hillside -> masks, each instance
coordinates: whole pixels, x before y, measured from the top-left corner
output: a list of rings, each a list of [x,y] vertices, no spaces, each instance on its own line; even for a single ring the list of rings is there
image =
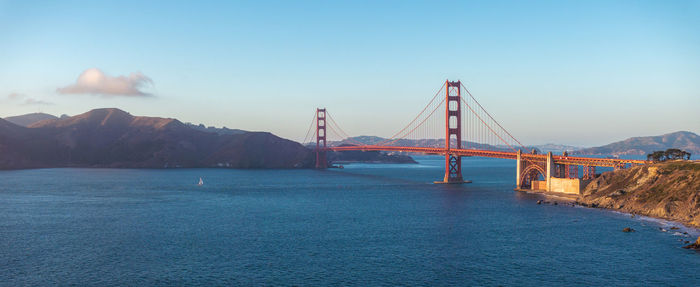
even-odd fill
[[[624,212],[638,214],[677,221],[700,228],[700,162],[674,161],[641,166],[605,173],[595,179],[584,188],[578,201],[581,205],[612,209]]]
[[[97,109],[77,116],[46,120],[33,124],[28,129],[0,119],[0,168],[7,169],[49,167],[102,167],[147,168],[180,167],[280,168],[305,167],[311,165],[311,152],[299,144],[264,132],[250,132],[238,134],[220,134],[201,131],[191,128],[175,119],[133,116],[118,109]]]
[[[636,137],[631,138],[621,141],[598,147],[582,149],[574,152],[573,154],[600,155],[645,155],[657,150],[665,150],[671,148],[676,148],[687,151],[694,155],[700,154],[700,136],[694,133],[686,131],[681,131],[658,136]]]
[[[41,113],[33,113],[29,114],[22,115],[3,118],[6,120],[17,125],[27,127],[33,124],[37,123],[41,121],[48,120],[58,119],[58,117],[49,114]]]

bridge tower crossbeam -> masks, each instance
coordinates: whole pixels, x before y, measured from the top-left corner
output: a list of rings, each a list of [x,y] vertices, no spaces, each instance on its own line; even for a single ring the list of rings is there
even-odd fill
[[[326,149],[326,108],[317,108],[316,117],[316,165],[315,165],[317,169],[323,169],[327,168]]]

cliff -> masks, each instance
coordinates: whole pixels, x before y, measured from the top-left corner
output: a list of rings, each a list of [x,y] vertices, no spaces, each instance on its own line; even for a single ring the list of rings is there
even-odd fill
[[[631,213],[677,221],[695,227],[700,227],[700,163],[687,161],[673,161],[642,166],[638,166],[627,169],[604,173],[589,183],[581,192],[578,203],[585,206],[605,208]]]

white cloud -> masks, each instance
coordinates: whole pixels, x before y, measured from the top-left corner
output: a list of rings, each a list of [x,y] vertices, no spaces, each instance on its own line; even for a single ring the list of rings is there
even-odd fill
[[[54,103],[44,101],[29,97],[23,94],[17,93],[12,93],[7,96],[7,98],[11,101],[18,101],[23,100],[21,104],[22,105],[53,105]]]
[[[57,92],[61,94],[90,94],[108,96],[121,96],[144,97],[151,96],[151,94],[140,91],[144,86],[153,84],[153,80],[139,72],[132,73],[127,76],[117,76],[115,77],[107,75],[97,68],[90,68],[83,72],[78,78],[76,83],[62,88],[58,88]]]
[[[53,105],[54,103],[44,101],[35,99],[33,98],[28,98],[21,104],[24,105]]]

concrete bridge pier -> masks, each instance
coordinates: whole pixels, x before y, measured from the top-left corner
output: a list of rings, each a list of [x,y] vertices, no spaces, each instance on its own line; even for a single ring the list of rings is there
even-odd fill
[[[582,180],[576,175],[570,179],[566,169],[568,166],[555,163],[552,153],[548,152],[546,156],[545,162],[539,162],[523,161],[522,152],[518,151],[516,155],[516,186],[518,190],[529,189],[529,190],[550,192],[572,194],[579,194],[581,188],[591,180]],[[522,186],[529,181],[530,186]],[[544,179],[542,181],[537,178],[540,176]]]
[[[546,184],[546,191],[552,191],[552,172],[551,172],[554,165],[553,161],[552,152],[548,152],[547,154],[546,165],[546,174],[545,178]]]
[[[520,190],[522,187],[521,180],[522,164],[521,162],[522,152],[519,148],[516,154],[516,189]]]

